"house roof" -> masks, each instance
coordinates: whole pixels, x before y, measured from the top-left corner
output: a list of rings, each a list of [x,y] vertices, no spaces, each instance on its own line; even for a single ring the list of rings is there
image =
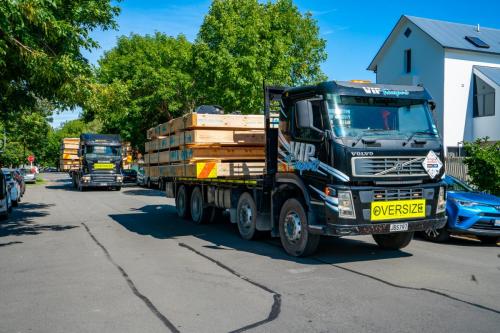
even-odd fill
[[[474,66],[474,68],[483,74],[499,86],[500,86],[500,68],[481,66]]]
[[[381,47],[369,66],[367,70],[375,70],[376,64],[379,57],[390,44],[398,28],[408,21],[413,23],[440,45],[445,48],[471,51],[485,53],[500,54],[500,29],[485,28],[481,27],[477,32],[478,25],[470,25],[450,22],[430,19],[411,16],[403,15],[395,26],[386,40]],[[467,36],[480,38],[484,42],[489,45],[489,48],[479,48],[464,38]]]

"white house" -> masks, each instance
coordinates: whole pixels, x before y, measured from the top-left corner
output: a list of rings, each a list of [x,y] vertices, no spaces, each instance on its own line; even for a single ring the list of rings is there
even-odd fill
[[[435,118],[446,148],[449,153],[456,153],[461,142],[489,136],[490,141],[500,141],[500,30],[480,27],[479,25],[467,25],[408,16],[402,16],[367,69],[375,72],[377,83],[421,85],[428,89],[437,105]]]

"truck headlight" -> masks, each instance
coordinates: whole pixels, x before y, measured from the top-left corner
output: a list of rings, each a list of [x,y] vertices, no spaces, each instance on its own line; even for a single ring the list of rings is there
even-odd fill
[[[352,195],[351,191],[340,191],[339,189],[338,194],[338,201],[339,217],[343,218],[354,219],[356,218],[356,216],[354,208],[354,204],[352,199]]]
[[[446,209],[446,200],[444,187],[440,187],[439,190],[438,201],[436,211],[436,213],[441,213],[445,211]]]
[[[83,182],[89,182],[91,179],[91,177],[87,175],[83,176],[81,177],[83,178],[81,178]]]
[[[116,176],[116,181],[118,182],[122,182],[123,180],[123,176]]]

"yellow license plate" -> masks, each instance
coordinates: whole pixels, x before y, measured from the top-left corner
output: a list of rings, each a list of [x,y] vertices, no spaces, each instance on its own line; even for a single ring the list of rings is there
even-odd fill
[[[425,199],[418,199],[414,200],[409,200],[387,201],[376,201],[371,203],[371,221],[394,220],[401,219],[416,218],[420,218],[425,217]]]
[[[94,169],[101,169],[99,170],[106,169],[113,169],[114,167],[115,166],[111,163],[98,163],[94,164]]]

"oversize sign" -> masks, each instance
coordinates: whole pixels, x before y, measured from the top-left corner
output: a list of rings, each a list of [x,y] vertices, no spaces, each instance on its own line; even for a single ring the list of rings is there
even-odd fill
[[[417,199],[413,200],[384,201],[376,201],[371,203],[371,221],[393,220],[415,218],[421,218],[425,217],[425,199]]]

